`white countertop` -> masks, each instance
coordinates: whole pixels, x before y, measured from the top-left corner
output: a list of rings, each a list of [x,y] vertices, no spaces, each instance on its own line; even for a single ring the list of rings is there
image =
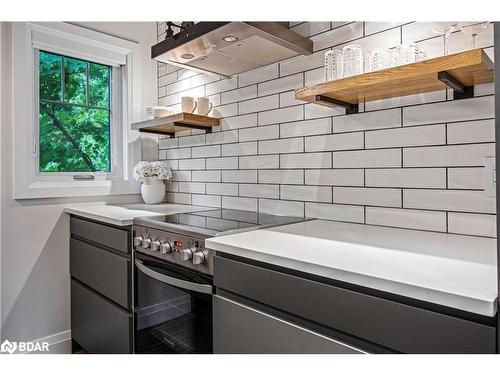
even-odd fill
[[[456,235],[318,220],[206,239],[206,247],[219,251],[308,273],[372,288],[491,317],[496,313],[497,286],[496,239]]]
[[[150,205],[142,203],[132,203],[128,204],[113,205],[103,204],[78,204],[67,206],[64,211],[67,213],[115,225],[122,226],[132,225],[134,217],[142,217],[164,215],[197,211],[211,209],[208,207],[195,206],[169,203]]]

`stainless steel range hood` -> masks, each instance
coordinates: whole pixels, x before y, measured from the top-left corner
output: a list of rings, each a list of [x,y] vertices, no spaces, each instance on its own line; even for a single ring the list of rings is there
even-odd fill
[[[288,23],[278,22],[200,22],[157,44],[152,47],[152,58],[167,63],[210,74],[214,74],[227,77],[299,55],[308,55],[312,53],[312,41],[288,29]]]

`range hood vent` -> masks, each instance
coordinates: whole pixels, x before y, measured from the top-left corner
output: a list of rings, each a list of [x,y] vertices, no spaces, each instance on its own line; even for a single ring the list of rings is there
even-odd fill
[[[152,58],[162,62],[209,74],[227,77],[299,55],[310,55],[312,51],[312,41],[288,29],[288,23],[278,22],[199,22],[166,39],[152,47]]]

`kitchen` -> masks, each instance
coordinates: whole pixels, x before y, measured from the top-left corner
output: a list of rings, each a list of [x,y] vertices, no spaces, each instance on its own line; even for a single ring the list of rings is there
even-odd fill
[[[2,162],[1,343],[48,343],[48,353],[298,354],[399,353],[420,354],[498,354],[498,279],[496,230],[494,41],[499,31],[495,22],[447,22],[409,21],[194,22],[161,21],[148,22],[1,22],[2,56]],[[65,133],[64,120],[73,126]]]

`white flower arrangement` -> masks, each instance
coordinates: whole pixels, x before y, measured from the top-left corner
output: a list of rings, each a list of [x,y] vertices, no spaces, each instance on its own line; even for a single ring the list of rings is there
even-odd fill
[[[169,180],[172,176],[171,170],[167,161],[140,161],[134,168],[133,172],[133,176],[135,180],[142,182],[151,183],[160,180]]]

